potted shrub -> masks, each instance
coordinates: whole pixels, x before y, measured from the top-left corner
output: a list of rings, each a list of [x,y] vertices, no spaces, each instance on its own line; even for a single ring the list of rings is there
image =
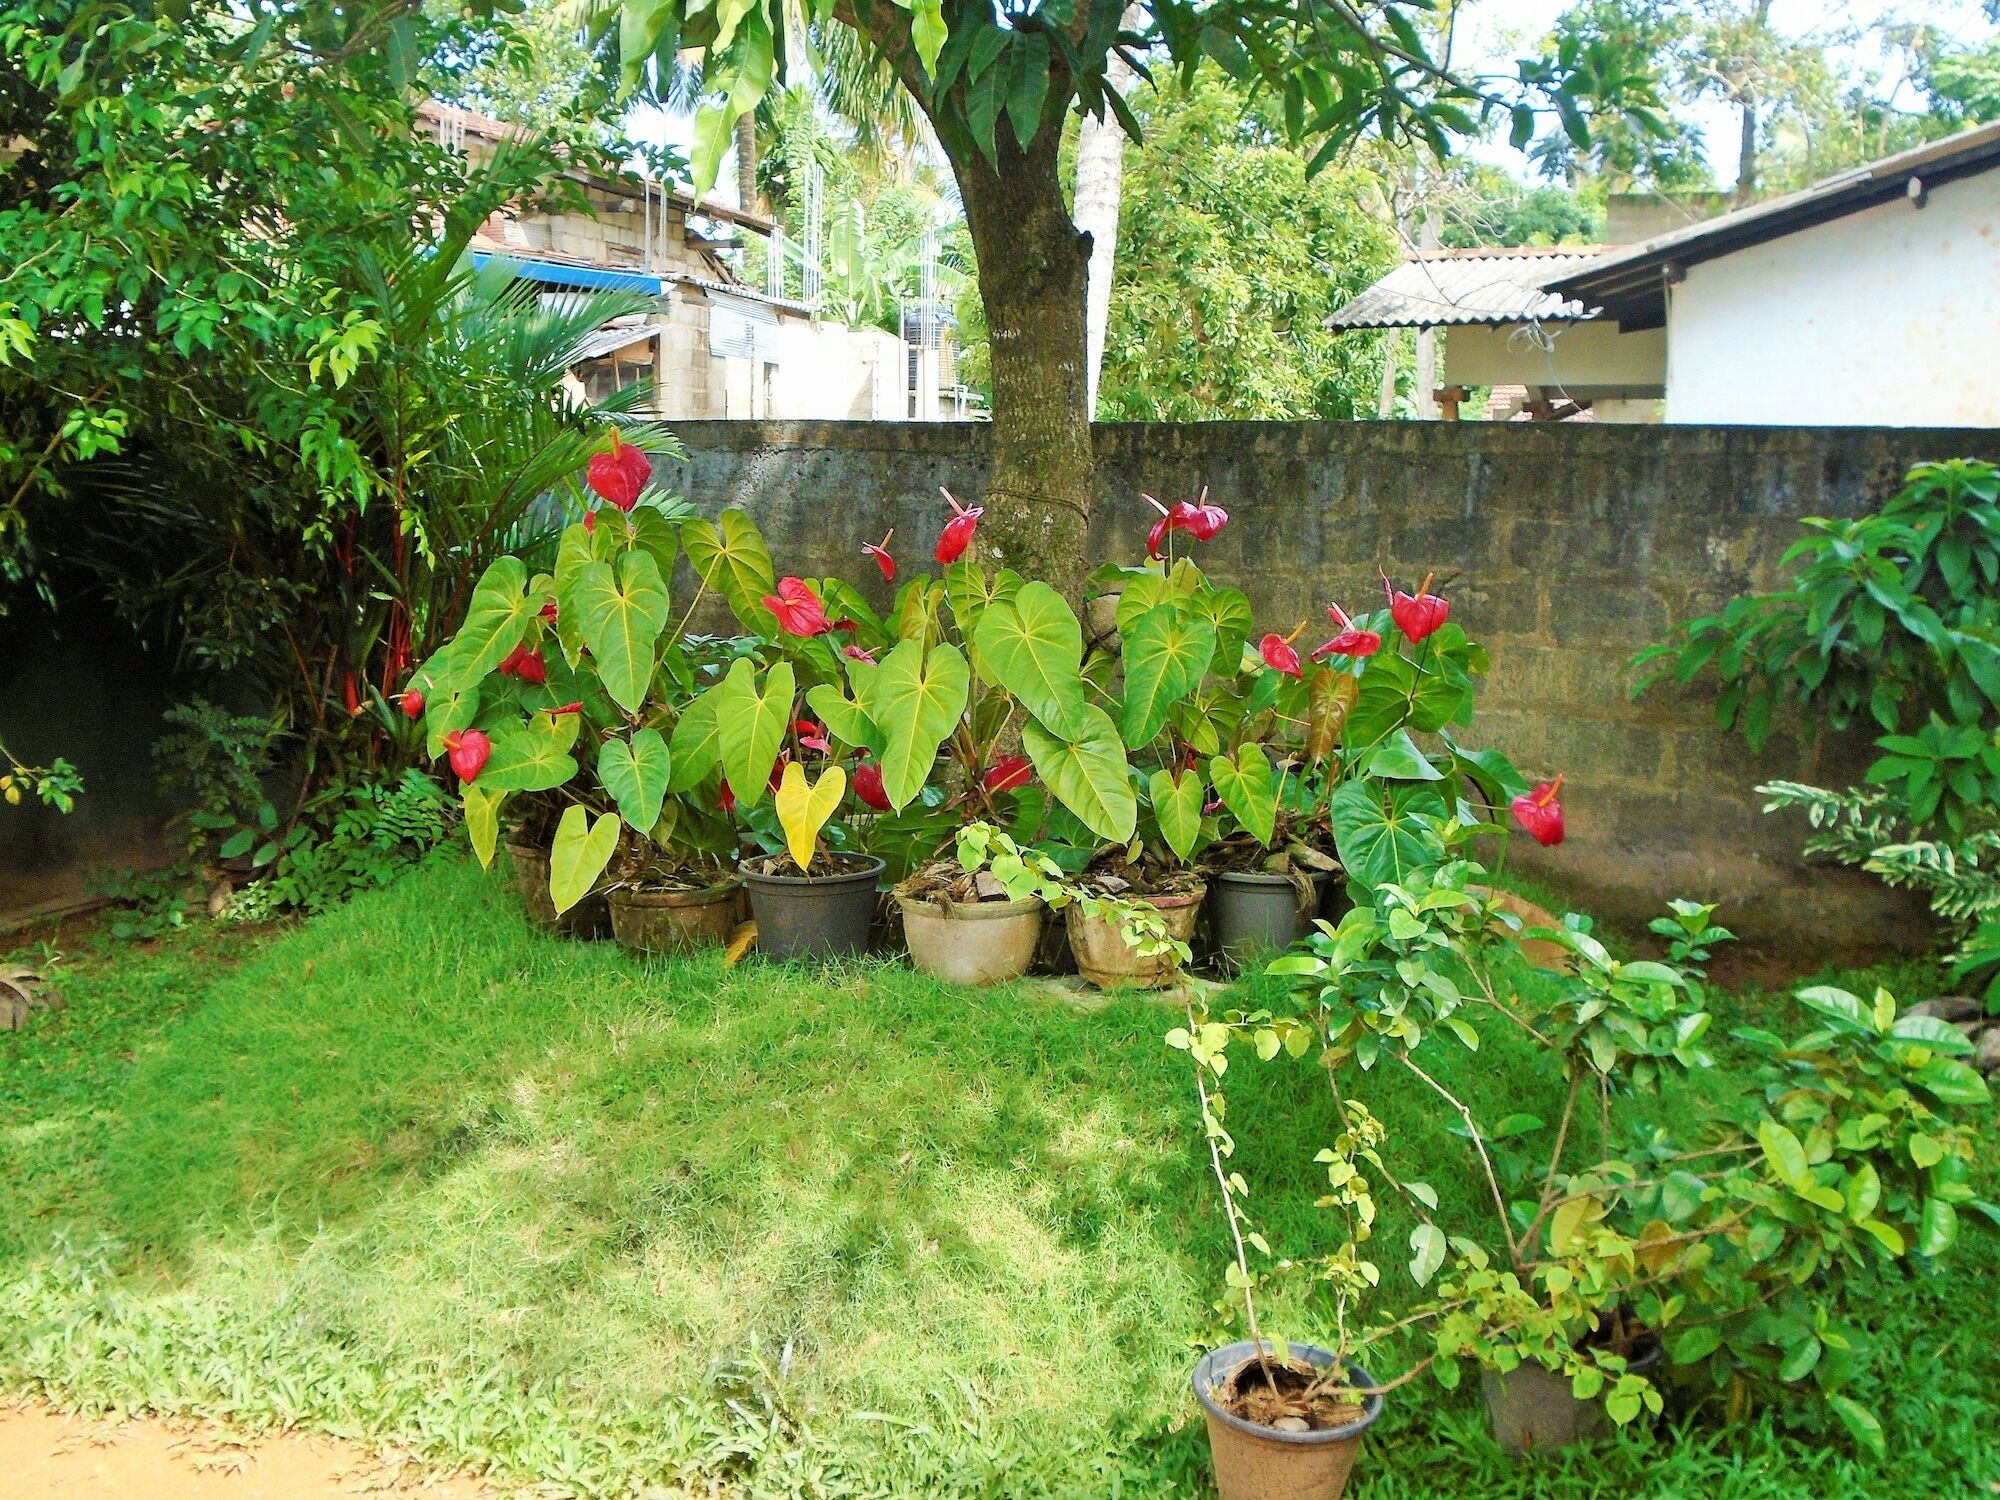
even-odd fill
[[[977,821],[958,830],[953,858],[928,866],[897,887],[905,935],[913,964],[921,971],[958,984],[985,985],[1017,979],[1027,972],[1038,948],[1044,912],[1067,905],[1072,897],[1060,867],[1047,855],[1023,847],[993,825]]]

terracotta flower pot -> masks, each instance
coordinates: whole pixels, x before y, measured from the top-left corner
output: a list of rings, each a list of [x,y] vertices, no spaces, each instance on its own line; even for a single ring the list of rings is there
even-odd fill
[[[1085,915],[1078,903],[1066,907],[1067,932],[1080,974],[1099,988],[1158,988],[1173,981],[1179,970],[1172,954],[1142,957],[1124,939],[1115,920]],[[1205,884],[1190,892],[1137,898],[1157,908],[1165,918],[1170,936],[1183,943],[1191,941],[1206,892]]]
[[[759,873],[746,863],[738,869],[748,893],[758,929],[757,948],[762,955],[777,960],[859,955],[866,951],[877,896],[876,884],[886,862],[878,857],[846,856],[860,867],[823,875],[781,876]]]
[[[549,889],[550,860],[549,851],[535,846],[509,841],[506,846],[514,864],[518,887],[529,918],[538,927],[570,937],[595,940],[612,937],[611,913],[604,893],[592,891],[564,913],[557,914]]]
[[[714,886],[699,890],[641,889],[616,889],[606,895],[615,936],[621,946],[643,953],[686,953],[709,947],[726,946],[736,924],[741,881],[732,877]]]
[[[1024,976],[1034,959],[1046,906],[1037,896],[1023,900],[962,903],[936,902],[905,897],[899,899],[906,941],[913,966],[921,972],[957,984],[978,986],[1002,983]]]
[[[1220,1500],[1340,1500],[1359,1452],[1363,1433],[1382,1415],[1384,1397],[1376,1393],[1364,1399],[1360,1418],[1341,1427],[1288,1432],[1253,1422],[1225,1410],[1214,1395],[1258,1355],[1258,1346],[1246,1340],[1211,1352],[1196,1365],[1192,1385],[1205,1414]],[[1336,1363],[1333,1352],[1313,1345],[1291,1344],[1290,1356],[1322,1370]],[[1374,1380],[1358,1366],[1348,1365],[1347,1372],[1355,1385],[1373,1386]]]

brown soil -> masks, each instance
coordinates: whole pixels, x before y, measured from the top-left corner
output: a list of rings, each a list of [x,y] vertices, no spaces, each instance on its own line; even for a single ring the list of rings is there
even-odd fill
[[[1198,872],[1184,867],[1159,867],[1147,860],[1136,864],[1123,859],[1122,853],[1105,857],[1093,863],[1078,882],[1101,895],[1161,896],[1191,894],[1202,887],[1203,882]]]
[[[921,867],[895,887],[896,895],[917,901],[940,902],[958,905],[1008,901],[1009,897],[998,879],[985,870],[969,876],[953,858],[931,862]]]
[[[1657,1355],[1661,1347],[1659,1335],[1628,1309],[1618,1308],[1601,1315],[1593,1330],[1576,1342],[1580,1350],[1598,1351],[1623,1357],[1629,1362]]]
[[[1240,831],[1211,843],[1202,852],[1200,861],[1203,871],[1234,873],[1266,873],[1290,876],[1297,872],[1308,878],[1315,875],[1332,875],[1340,870],[1337,858],[1303,843],[1289,840],[1280,832],[1278,846],[1261,845],[1250,833]]]
[[[678,863],[629,858],[614,866],[611,879],[604,887],[607,891],[622,889],[643,892],[699,892],[721,885],[733,877],[734,871],[717,862],[700,860]]]
[[[244,1437],[205,1423],[174,1423],[158,1419],[91,1418],[63,1415],[36,1403],[0,1410],[0,1486],[8,1500],[344,1500],[365,1495],[384,1500],[491,1500],[499,1491],[469,1477],[428,1478],[404,1456],[377,1456],[352,1443],[290,1432]]]
[[[743,861],[741,868],[750,872],[775,877],[798,877],[804,875],[819,877],[859,873],[871,867],[872,861],[865,855],[834,852],[815,857],[810,871],[802,870],[787,853],[751,858]]]
[[[1336,1393],[1333,1384],[1325,1380],[1326,1372],[1299,1363],[1262,1362],[1253,1358],[1233,1372],[1214,1393],[1215,1402],[1231,1415],[1262,1426],[1318,1431],[1348,1426],[1365,1415],[1364,1407]]]

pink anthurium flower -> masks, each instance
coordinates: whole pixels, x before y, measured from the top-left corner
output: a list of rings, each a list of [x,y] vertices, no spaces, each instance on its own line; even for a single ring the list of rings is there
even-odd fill
[[[1563,842],[1565,835],[1564,811],[1558,796],[1564,777],[1560,773],[1553,781],[1539,783],[1530,791],[1514,798],[1510,804],[1513,815],[1536,842],[1544,847],[1552,847]]]
[[[1199,500],[1192,505],[1182,501],[1173,508],[1183,515],[1181,526],[1198,540],[1204,542],[1212,540],[1229,521],[1229,513],[1221,507],[1207,503],[1207,491],[1205,487]]]
[[[1360,658],[1372,655],[1381,650],[1382,640],[1379,633],[1356,628],[1351,619],[1336,602],[1328,606],[1328,617],[1343,628],[1339,633],[1312,651],[1310,659],[1317,663],[1335,655]]]
[[[586,476],[591,489],[622,512],[630,512],[636,504],[651,473],[651,463],[640,450],[622,442],[614,428],[610,433],[611,445],[608,450],[593,455],[588,462]]]
[[[474,783],[490,757],[491,747],[489,736],[475,728],[463,731],[445,734],[442,742],[447,751],[449,763],[454,773],[465,783]]]
[[[854,644],[849,644],[843,648],[843,655],[850,659],[862,662],[871,665],[876,665],[876,660],[871,652]]]
[[[1016,755],[1000,756],[982,775],[982,785],[987,792],[997,794],[1023,786],[1032,778],[1032,763],[1027,757]]]
[[[788,634],[808,638],[829,632],[832,628],[819,598],[802,579],[787,576],[778,582],[776,595],[763,596],[762,602],[776,617],[781,628]]]
[[[896,562],[887,549],[893,534],[893,527],[884,537],[879,544],[864,544],[861,550],[864,556],[872,558],[876,563],[885,582],[893,583],[896,573]]]
[[[880,767],[871,759],[864,758],[857,763],[852,780],[852,786],[858,798],[866,805],[879,811],[890,811],[893,807],[886,793]]]
[[[830,744],[821,725],[811,720],[799,720],[794,723],[793,729],[799,738],[799,744],[804,748],[813,750],[823,755],[830,753]]]
[[[1415,596],[1396,589],[1384,573],[1383,582],[1391,613],[1397,627],[1414,644],[1422,641],[1446,623],[1450,612],[1449,601],[1428,592],[1434,575],[1427,575]]]
[[[1302,667],[1299,656],[1288,639],[1271,632],[1263,637],[1259,646],[1260,655],[1268,667],[1278,672],[1298,678],[1303,676]]]
[[[941,487],[941,491],[952,507],[953,515],[944,527],[934,553],[935,559],[938,563],[947,565],[959,559],[973,539],[979,518],[983,515],[983,507],[966,507],[960,504],[955,497]]]

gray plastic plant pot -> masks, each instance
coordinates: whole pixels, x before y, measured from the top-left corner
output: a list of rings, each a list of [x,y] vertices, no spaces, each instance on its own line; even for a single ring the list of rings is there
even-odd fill
[[[1045,905],[1037,896],[1018,901],[956,903],[900,898],[905,937],[913,966],[921,972],[959,985],[982,986],[1007,982],[1022,977],[1032,964],[1038,945]]]
[[[1601,1395],[1584,1401],[1573,1396],[1570,1379],[1529,1360],[1510,1372],[1482,1371],[1481,1386],[1495,1440],[1518,1454],[1568,1446],[1603,1435],[1612,1426]],[[1628,1362],[1628,1371],[1644,1375],[1660,1363],[1663,1351],[1657,1342]]]
[[[604,893],[593,890],[562,914],[557,913],[549,890],[550,868],[549,852],[534,846],[509,841],[506,847],[514,863],[518,887],[529,918],[537,927],[569,937],[594,940],[612,937],[613,932],[610,910]]]
[[[642,953],[685,953],[711,947],[726,946],[736,925],[741,882],[734,877],[703,890],[617,889],[607,896],[615,936],[620,946]]]
[[[1254,1423],[1225,1411],[1210,1394],[1257,1357],[1259,1345],[1244,1340],[1208,1353],[1195,1367],[1192,1386],[1205,1414],[1220,1500],[1340,1500],[1358,1456],[1363,1434],[1382,1414],[1385,1399],[1378,1392],[1363,1399],[1363,1416],[1344,1427],[1304,1432],[1284,1431]],[[1325,1370],[1337,1362],[1333,1352],[1314,1345],[1290,1344],[1291,1357]],[[1372,1386],[1376,1382],[1358,1365],[1348,1364],[1346,1372],[1357,1386]],[[1274,1345],[1265,1340],[1263,1351],[1275,1354]]]
[[[782,962],[797,958],[823,958],[860,955],[866,951],[877,898],[877,882],[886,865],[880,857],[854,856],[867,860],[864,868],[835,874],[808,876],[777,876],[757,873],[744,864],[738,872],[748,893],[758,930],[757,949],[763,956]]]
[[[1215,951],[1237,968],[1267,950],[1287,948],[1313,932],[1312,922],[1318,912],[1324,875],[1313,877],[1313,898],[1302,911],[1299,890],[1290,877],[1262,872],[1219,872],[1210,887],[1208,910]]]

